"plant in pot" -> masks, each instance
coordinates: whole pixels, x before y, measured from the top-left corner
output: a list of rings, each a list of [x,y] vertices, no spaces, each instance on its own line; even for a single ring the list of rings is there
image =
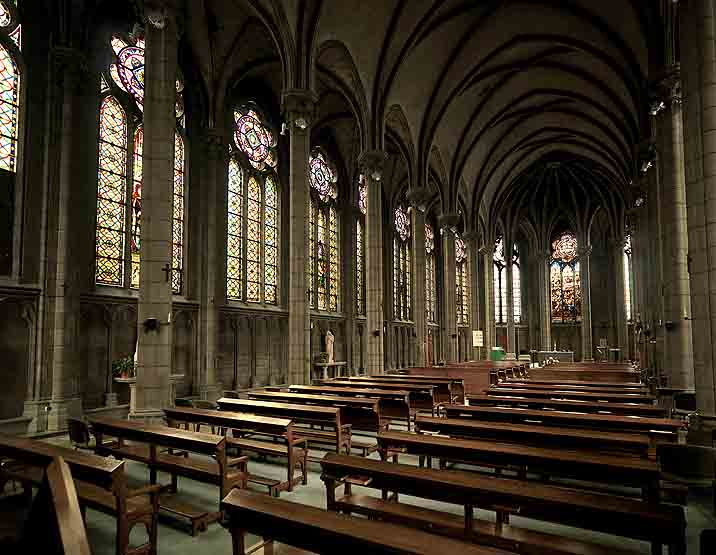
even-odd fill
[[[315,362],[318,363],[327,363],[329,359],[329,354],[326,352],[319,352],[315,357]]]
[[[135,377],[136,373],[134,362],[133,355],[129,355],[126,357],[113,361],[112,366],[112,374],[114,378],[128,378]]]

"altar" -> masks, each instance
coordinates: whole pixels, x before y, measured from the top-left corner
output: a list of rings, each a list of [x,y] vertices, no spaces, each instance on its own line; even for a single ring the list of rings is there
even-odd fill
[[[535,361],[539,363],[544,363],[548,358],[552,358],[560,362],[565,362],[574,363],[574,351],[537,351],[536,356],[537,360]]]
[[[347,366],[347,361],[339,362],[333,361],[335,362],[318,362],[314,363],[314,370],[312,378],[314,380],[318,380],[322,379],[325,380],[340,377],[348,377]]]

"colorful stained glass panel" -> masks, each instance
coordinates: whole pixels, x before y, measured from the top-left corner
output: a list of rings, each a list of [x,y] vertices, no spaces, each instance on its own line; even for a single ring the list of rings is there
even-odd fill
[[[243,171],[235,160],[231,159],[229,163],[228,178],[228,215],[227,250],[227,296],[232,299],[243,300],[243,218],[244,186]]]
[[[337,177],[336,172],[321,151],[314,150],[309,159],[310,182],[312,187],[318,194],[320,199],[324,202],[337,199]]]
[[[131,287],[138,288],[140,284],[141,220],[142,199],[143,165],[143,129],[140,125],[135,132],[134,138],[134,142],[131,207],[131,230],[130,243],[131,265]]]
[[[18,120],[19,106],[18,102],[19,96],[20,79],[16,63],[9,51],[0,44],[0,168],[12,172],[16,172],[17,154]]]
[[[183,261],[184,239],[184,201],[186,192],[185,189],[185,158],[184,143],[182,137],[177,133],[175,133],[174,168],[174,177],[172,217],[172,288],[174,293],[181,294],[183,287]]]
[[[245,108],[234,113],[235,124],[234,138],[238,148],[246,154],[252,166],[261,171],[267,168],[276,168],[277,158],[275,150],[277,144],[275,135],[265,126],[256,110]]]

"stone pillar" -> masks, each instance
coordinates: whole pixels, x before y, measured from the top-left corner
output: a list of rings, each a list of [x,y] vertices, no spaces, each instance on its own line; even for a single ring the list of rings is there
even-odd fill
[[[220,297],[222,289],[220,281],[223,274],[222,246],[225,242],[224,227],[219,224],[225,216],[225,212],[222,208],[223,191],[227,179],[226,158],[227,151],[223,133],[220,129],[212,128],[205,131],[204,171],[203,175],[200,214],[201,221],[199,238],[201,255],[197,258],[200,264],[199,306],[199,329],[198,352],[199,390],[202,399],[214,401],[221,394],[222,384],[216,382],[217,348]]]
[[[161,409],[170,405],[170,380],[172,356],[172,329],[170,319],[172,308],[171,268],[172,264],[172,204],[173,198],[175,114],[178,36],[175,16],[164,11],[161,16],[148,18],[145,29],[145,75],[143,169],[140,264],[142,269],[138,303],[138,333],[136,411],[132,416],[139,418],[155,418],[162,414]]]
[[[365,293],[366,305],[366,374],[384,373],[384,323],[383,240],[382,172],[387,156],[384,151],[364,151],[358,161],[367,191],[367,211],[365,220],[366,278],[366,289]]]
[[[310,144],[310,125],[315,111],[316,97],[311,91],[301,90],[286,90],[282,96],[283,109],[288,121],[290,141],[289,172],[289,218],[290,222],[289,243],[289,296],[288,379],[291,384],[307,384],[311,382],[310,337],[310,312],[308,304],[308,288],[306,268],[309,260],[308,243],[309,200],[308,163]]]
[[[580,249],[579,258],[581,279],[582,309],[582,361],[587,362],[593,362],[593,337],[591,311],[590,261],[591,247]],[[586,239],[584,239],[582,244],[586,244]]]
[[[513,243],[505,237],[504,243],[504,247],[506,266],[506,289],[507,319],[506,323],[507,343],[507,350],[505,360],[516,360],[514,308],[513,273]]]
[[[81,101],[81,88],[86,78],[86,61],[78,50],[56,46],[51,52],[51,70],[49,108],[48,174],[46,206],[46,238],[44,268],[44,291],[40,301],[41,327],[40,343],[43,380],[40,385],[40,397],[51,396],[50,409],[47,415],[47,429],[54,430],[64,428],[68,416],[79,415],[81,411],[81,400],[79,396],[79,344],[80,292],[79,271],[72,261],[76,255],[73,238],[76,231],[72,215],[74,205],[79,201],[75,196],[83,191],[75,187],[76,164],[78,160],[78,146],[81,142],[76,123]]]
[[[688,265],[690,280],[694,373],[697,408],[707,414],[716,414],[716,374],[714,366],[716,359],[716,308],[716,272],[711,257],[716,245],[716,151],[714,138],[716,134],[716,66],[715,30],[716,0],[702,0],[680,3],[681,68],[683,96],[684,142],[688,228]]]
[[[478,326],[483,332],[483,346],[478,354],[478,359],[488,359],[490,340],[488,339],[492,336],[488,333],[488,322],[491,311],[489,300],[490,291],[488,285],[488,276],[487,259],[485,253],[488,249],[483,245],[480,249],[476,250],[475,254],[477,269],[477,301],[479,305],[479,315]]]
[[[463,235],[463,238],[466,242],[468,250],[470,296],[470,332],[467,339],[468,351],[471,355],[467,358],[474,360],[480,360],[480,348],[473,346],[472,331],[480,329],[481,324],[480,295],[480,260],[482,257],[480,253],[480,237],[479,232],[474,231]]]
[[[538,287],[538,304],[540,337],[539,348],[546,351],[550,351],[553,349],[551,333],[551,291],[550,266],[551,254],[549,250],[545,250],[536,254],[534,261]]]
[[[455,235],[453,231],[459,222],[459,215],[454,213],[441,214],[437,221],[440,229],[442,241],[443,267],[443,276],[444,280],[442,292],[444,355],[446,363],[456,362],[458,358],[457,337],[456,290]]]
[[[621,239],[617,241],[610,241],[610,252],[613,260],[614,274],[614,279],[613,283],[615,294],[615,322],[617,341],[616,347],[620,349],[620,356],[622,360],[628,358],[629,351],[629,347],[627,335],[627,324],[625,308],[625,285],[624,250],[624,243]],[[632,318],[635,319],[635,308],[632,304]]]
[[[426,358],[425,345],[427,329],[426,306],[426,276],[425,267],[426,263],[425,226],[425,205],[430,194],[423,188],[417,188],[408,191],[408,198],[412,205],[411,216],[412,238],[412,261],[413,291],[412,295],[413,303],[413,317],[415,324],[415,366],[424,367]]]
[[[495,341],[496,327],[495,329],[494,270],[493,255],[494,241],[490,241],[481,256],[483,269],[484,299],[485,314],[484,319],[485,359],[489,359],[491,348],[495,345]]]
[[[694,384],[693,366],[692,331],[690,318],[691,310],[690,288],[687,261],[689,250],[684,162],[683,128],[680,91],[680,72],[677,66],[670,69],[658,88],[668,108],[657,116],[658,157],[661,187],[661,231],[664,308],[664,367],[672,387],[692,388]]]

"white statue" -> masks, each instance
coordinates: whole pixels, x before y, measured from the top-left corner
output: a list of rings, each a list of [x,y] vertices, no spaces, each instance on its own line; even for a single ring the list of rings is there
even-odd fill
[[[329,329],[325,336],[325,341],[326,351],[328,355],[328,363],[334,363],[334,343],[335,339],[333,333]]]

